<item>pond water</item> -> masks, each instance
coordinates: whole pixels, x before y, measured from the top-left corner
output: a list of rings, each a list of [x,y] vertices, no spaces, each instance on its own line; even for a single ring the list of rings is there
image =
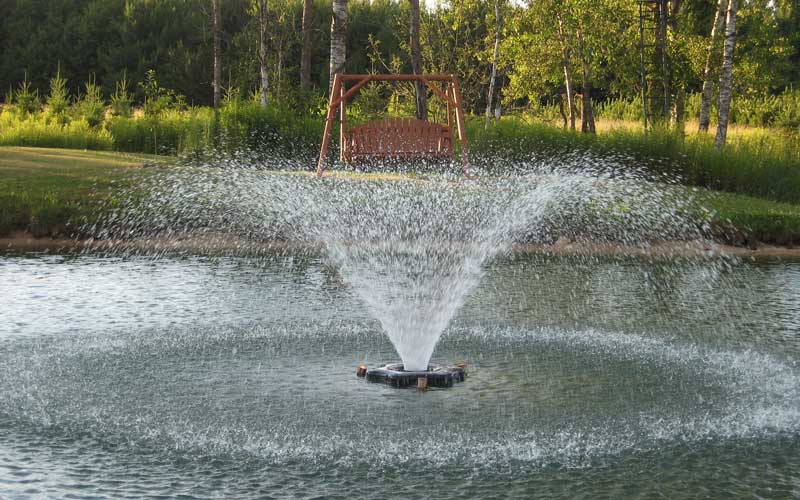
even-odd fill
[[[398,359],[391,343],[334,269],[315,256],[283,254],[259,258],[159,258],[6,254],[0,260],[0,496],[18,498],[60,497],[303,498],[490,498],[531,496],[568,498],[737,497],[783,498],[800,496],[800,261],[735,262],[731,266],[704,261],[528,256],[495,260],[445,333],[432,356],[435,363],[467,362],[468,380],[449,390],[398,390],[357,379],[354,367],[363,362],[371,366]]]

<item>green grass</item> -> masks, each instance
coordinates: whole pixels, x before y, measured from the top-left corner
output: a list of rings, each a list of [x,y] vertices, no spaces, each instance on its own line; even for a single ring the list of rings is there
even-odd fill
[[[738,244],[745,244],[753,242],[763,242],[781,245],[800,245],[800,205],[777,202],[747,196],[704,190],[700,190],[697,199],[698,205],[714,212],[713,219],[717,228],[724,232],[721,237],[731,243]]]
[[[94,215],[95,208],[111,195],[113,186],[128,182],[130,172],[148,162],[153,162],[153,156],[54,149],[11,147],[0,147],[0,224],[0,235],[7,235],[16,231],[26,231],[38,236],[64,237],[73,235],[81,223]]]
[[[83,222],[100,217],[99,209],[114,206],[107,202],[116,188],[130,187],[137,177],[146,175],[153,170],[140,167],[156,162],[169,163],[172,158],[109,152],[103,152],[11,147],[0,147],[0,237],[18,231],[27,231],[39,237],[72,237]],[[695,189],[696,204],[714,212],[715,225],[722,230],[719,234],[733,243],[745,244],[755,241],[787,245],[800,243],[800,205],[772,201],[760,198],[700,189]],[[402,179],[408,177],[401,174],[358,174],[347,172],[330,172],[325,175],[334,175],[353,180],[377,179]]]

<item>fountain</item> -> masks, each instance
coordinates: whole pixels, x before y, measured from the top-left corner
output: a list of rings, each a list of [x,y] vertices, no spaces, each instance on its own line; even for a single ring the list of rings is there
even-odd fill
[[[512,176],[480,176],[467,179],[445,175],[431,175],[414,178],[311,178],[291,173],[269,172],[233,163],[196,168],[154,179],[147,191],[151,195],[119,218],[125,223],[113,225],[128,235],[154,227],[170,241],[181,235],[183,228],[206,235],[203,244],[212,247],[236,234],[238,251],[256,251],[264,241],[286,240],[324,248],[326,259],[358,297],[392,342],[408,380],[415,380],[427,371],[437,342],[460,307],[480,282],[486,263],[509,252],[515,242],[552,242],[561,238],[602,240],[639,247],[648,245],[654,236],[693,240],[703,239],[706,226],[686,209],[693,202],[685,194],[677,195],[673,187],[648,182],[632,171],[623,172],[606,161],[601,169],[587,169],[584,165],[532,166]],[[388,380],[386,367],[367,379]]]
[[[434,173],[407,177],[337,174],[321,179],[292,172],[269,171],[243,159],[148,173],[146,185],[118,196],[107,220],[97,221],[98,246],[82,255],[4,255],[0,262],[0,492],[10,497],[148,497],[177,495],[231,498],[337,496],[344,490],[375,498],[389,491],[400,497],[526,497],[534,490],[543,497],[696,496],[700,487],[714,497],[797,496],[800,440],[800,267],[796,262],[739,260],[718,255],[689,190],[635,174],[628,159],[576,157],[508,167],[515,175],[462,178]],[[451,390],[407,391],[353,377],[353,366],[426,369],[468,362],[469,380]]]

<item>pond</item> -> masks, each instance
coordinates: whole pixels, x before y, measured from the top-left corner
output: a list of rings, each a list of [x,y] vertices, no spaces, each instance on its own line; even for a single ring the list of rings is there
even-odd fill
[[[484,498],[532,496],[570,498],[799,496],[800,488],[800,261],[744,261],[722,266],[712,260],[556,257],[536,254],[495,259],[435,347],[433,362],[467,362],[469,378],[451,389],[422,392],[368,383],[354,375],[359,362],[374,366],[398,359],[391,342],[336,270],[314,255],[285,253],[252,258],[158,258],[87,255],[7,254],[0,257],[0,485],[4,497],[108,498],[174,496],[188,498],[353,497]]]

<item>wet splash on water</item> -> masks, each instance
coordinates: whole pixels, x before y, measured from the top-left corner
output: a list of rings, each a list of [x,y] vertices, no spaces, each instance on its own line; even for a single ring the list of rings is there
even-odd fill
[[[491,357],[474,369],[470,386],[446,395],[442,401],[422,400],[412,392],[383,389],[384,398],[369,397],[354,389],[358,383],[350,370],[339,369],[310,353],[314,345],[326,344],[329,358],[343,360],[354,346],[372,335],[362,326],[331,324],[287,324],[282,327],[237,329],[217,328],[205,332],[181,331],[141,332],[121,338],[81,337],[17,343],[3,354],[10,362],[2,366],[3,389],[0,393],[0,416],[53,434],[89,435],[108,446],[256,460],[272,464],[313,463],[395,466],[415,463],[497,468],[520,464],[541,467],[553,462],[572,467],[586,467],[620,454],[653,450],[662,445],[786,435],[800,429],[799,382],[796,370],[774,357],[750,351],[722,351],[597,330],[569,331],[464,328],[448,337],[451,343],[469,344],[475,352],[537,353],[536,359],[504,367]],[[302,342],[302,358],[326,372],[326,379],[292,383],[291,390],[262,392],[268,387],[280,387],[297,355],[287,346]],[[584,366],[569,376],[553,363]],[[643,373],[636,385],[625,385],[631,369]],[[225,387],[225,392],[207,393],[212,386]],[[503,387],[505,378],[515,379],[513,388]],[[261,364],[255,361],[266,354],[271,363]],[[547,382],[555,377],[558,388]]]
[[[127,197],[108,219],[91,228],[101,239],[124,242],[131,237],[151,239],[149,250],[157,253],[168,250],[187,238],[208,250],[258,253],[266,244],[280,241],[322,247],[329,261],[382,326],[408,370],[424,370],[443,331],[480,280],[486,263],[496,256],[508,253],[515,243],[542,244],[577,240],[608,243],[641,249],[661,240],[706,241],[709,230],[707,215],[697,207],[688,189],[647,180],[632,170],[622,170],[611,158],[599,163],[583,158],[579,164],[514,165],[514,175],[461,178],[443,174],[399,178],[382,176],[338,176],[319,179],[300,173],[267,171],[231,160],[201,167],[188,167],[152,176],[148,184]]]

